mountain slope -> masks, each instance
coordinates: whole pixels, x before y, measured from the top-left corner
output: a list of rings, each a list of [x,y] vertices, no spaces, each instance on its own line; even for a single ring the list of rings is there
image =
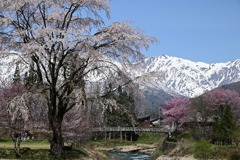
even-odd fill
[[[201,62],[194,62],[187,60],[179,58],[163,55],[163,56],[148,58],[142,63],[138,63],[131,66],[123,67],[118,63],[111,60],[111,63],[126,71],[129,76],[133,78],[140,77],[133,81],[138,84],[143,91],[147,92],[146,97],[152,97],[149,95],[159,95],[164,92],[164,95],[169,94],[172,96],[177,96],[194,97],[201,94],[205,91],[213,89],[223,85],[228,84],[235,82],[240,81],[240,58],[234,61],[222,63],[209,64]],[[22,64],[18,62],[15,56],[8,58],[0,60],[0,73],[1,79],[11,79],[16,67],[16,63],[18,64],[22,72],[22,76],[27,70],[27,67]],[[92,74],[89,79],[93,80],[97,80],[101,77],[98,73],[96,75]],[[169,98],[171,96],[164,96]]]
[[[236,82],[224,85],[220,87],[220,88],[232,90],[237,92],[240,93],[240,81],[239,81],[237,82]]]
[[[150,76],[146,78],[140,79],[137,81],[143,88],[148,87],[157,89],[162,90],[173,95],[179,96],[194,97],[203,93],[204,91],[213,89],[222,85],[232,83],[240,80],[240,59],[231,62],[210,64],[205,63],[201,62],[194,62],[187,60],[179,58],[164,55],[157,57],[149,58],[145,60],[144,64],[136,64],[135,68],[137,68],[136,70],[132,69],[131,71],[131,75],[141,75],[153,73],[157,76]]]

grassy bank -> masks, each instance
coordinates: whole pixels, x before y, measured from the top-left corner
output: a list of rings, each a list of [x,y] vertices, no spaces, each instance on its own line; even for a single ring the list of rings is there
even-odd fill
[[[81,147],[77,147],[73,148],[74,149],[70,151],[66,151],[66,155],[67,159],[75,159],[94,158],[107,159],[107,150],[103,151],[105,150],[100,151],[95,148],[101,147],[110,148],[108,149],[114,148],[120,146],[129,146],[131,145],[136,146],[140,146],[139,144],[153,145],[157,144],[160,140],[165,138],[166,136],[165,134],[151,133],[147,133],[145,134],[141,134],[137,140],[135,141],[126,141],[118,139],[109,140],[105,141],[106,140],[91,141]],[[22,156],[21,159],[44,159],[46,160],[50,159],[54,159],[54,157],[50,155],[49,151],[50,147],[48,140],[43,140],[45,141],[34,141],[22,142],[21,145],[21,150],[20,152]],[[14,159],[16,158],[14,153],[12,141],[7,140],[9,141],[0,141],[0,159]],[[143,145],[141,146],[144,146],[140,149],[148,149],[148,147]]]
[[[118,139],[106,140],[90,141],[81,147],[76,147],[70,151],[66,151],[66,157],[69,159],[83,159],[90,158],[107,159],[108,150],[114,148],[124,148],[123,146],[131,146],[137,150],[145,150],[149,149],[154,145],[155,150],[152,154],[152,159],[156,160],[159,156],[164,155],[168,157],[179,157],[190,156],[202,159],[226,159],[224,160],[240,158],[240,148],[232,145],[214,145],[206,141],[197,141],[193,139],[190,133],[184,132],[180,132],[178,133],[174,133],[173,139],[167,140],[167,134],[151,133],[145,133],[140,135],[136,141],[126,141]],[[55,159],[49,153],[50,146],[47,140],[42,141],[38,141],[26,142],[21,143],[21,147],[22,159]],[[10,141],[0,141],[0,159],[14,159],[15,157],[13,149],[13,143]],[[131,147],[124,147],[127,148]]]
[[[143,133],[145,134],[140,134],[139,138],[135,141],[126,141],[118,139],[109,140],[105,141],[106,140],[91,141],[86,144],[82,147],[77,147],[70,151],[66,151],[66,157],[68,157],[68,159],[83,159],[87,157],[91,157],[103,159],[107,159],[107,150],[97,150],[96,148],[100,147],[109,148],[107,149],[115,148],[119,146],[141,146],[138,144],[158,145],[160,141],[166,138],[166,134],[152,133]],[[21,151],[20,151],[22,155],[21,159],[55,159],[49,153],[50,146],[49,141],[46,140],[42,141],[36,141],[22,142],[21,145]],[[15,157],[12,141],[0,141],[0,159],[14,159]],[[148,147],[143,145],[141,149],[148,149]]]
[[[180,159],[180,157],[184,157],[186,156],[190,157],[194,157],[197,159],[213,159],[232,160],[236,160],[240,159],[240,147],[236,147],[235,145],[215,145],[210,143],[209,141],[203,140],[196,141],[196,140],[192,138],[191,134],[190,134],[186,132],[177,132],[179,133],[174,133],[174,135],[173,139],[169,140],[165,140],[161,142],[159,140],[158,146],[157,146],[155,151],[152,155],[152,159],[156,160],[158,156],[165,155],[163,156],[169,157],[173,159]]]
[[[34,141],[22,142],[21,144],[21,148],[30,147],[28,148],[35,149],[50,149],[50,145],[48,141],[46,140],[42,141]],[[0,148],[11,149],[13,149],[13,142],[11,141],[0,141]]]
[[[45,141],[36,141],[22,142],[20,152],[22,156],[20,159],[36,159],[43,160],[41,159],[50,160],[56,159],[49,153],[50,145],[47,140],[43,140]],[[0,159],[14,159],[16,158],[15,155],[13,148],[13,143],[10,141],[1,141],[0,144]],[[73,148],[73,149],[69,151],[66,151],[65,156],[68,159],[84,159],[84,158],[89,156],[87,152],[82,148],[80,147]]]

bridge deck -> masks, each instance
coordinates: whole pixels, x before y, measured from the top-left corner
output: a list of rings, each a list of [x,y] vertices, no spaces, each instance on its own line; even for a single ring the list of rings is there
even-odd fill
[[[173,132],[174,130],[175,129],[161,128],[150,128],[134,127],[97,127],[92,129],[94,130],[92,131],[101,132],[114,132],[127,131],[142,132],[151,132],[166,133]]]

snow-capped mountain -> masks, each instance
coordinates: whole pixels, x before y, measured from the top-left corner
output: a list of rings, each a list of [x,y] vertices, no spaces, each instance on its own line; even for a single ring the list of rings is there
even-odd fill
[[[131,69],[131,74],[135,76],[146,75],[150,74],[152,76],[147,76],[147,78],[140,78],[137,82],[143,87],[165,90],[164,91],[173,95],[179,95],[189,97],[194,97],[201,94],[205,91],[218,87],[222,85],[227,84],[238,81],[240,81],[240,58],[234,61],[222,63],[209,64],[201,62],[194,62],[187,60],[179,58],[164,55],[162,56],[149,58],[145,60],[144,64],[138,64],[134,67],[138,69]]]
[[[140,85],[140,89],[148,92],[148,95],[155,95],[163,91],[173,96],[180,96],[193,97],[197,96],[201,94],[205,91],[210,90],[216,88],[225,84],[229,84],[235,82],[240,81],[240,58],[234,61],[222,63],[209,64],[201,62],[193,62],[189,60],[163,55],[163,56],[148,58],[143,63],[139,63],[129,66],[121,66],[120,63],[115,62],[111,61],[108,65],[112,63],[127,72],[128,72],[129,76],[135,79],[134,82]],[[18,63],[17,59],[14,55],[13,57],[1,59],[0,62],[0,75],[1,79],[11,79],[16,68],[16,64],[17,62],[23,75],[27,71],[27,67],[20,63]],[[96,79],[95,77],[90,79]],[[136,77],[140,77],[136,79]]]

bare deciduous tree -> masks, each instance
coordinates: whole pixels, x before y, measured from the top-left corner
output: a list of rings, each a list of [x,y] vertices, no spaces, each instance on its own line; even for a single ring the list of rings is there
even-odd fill
[[[19,63],[25,63],[32,66],[37,75],[42,88],[41,92],[45,95],[48,107],[48,114],[49,124],[52,131],[51,146],[51,152],[57,157],[62,157],[64,153],[62,148],[64,144],[62,134],[62,124],[64,115],[74,107],[76,103],[71,99],[75,91],[80,89],[84,95],[85,81],[90,80],[100,81],[106,78],[120,76],[116,72],[110,76],[109,75],[115,71],[111,62],[108,58],[114,59],[121,63],[129,62],[135,60],[142,60],[143,56],[140,52],[142,48],[148,48],[150,43],[156,41],[155,38],[144,36],[143,33],[136,28],[130,26],[128,22],[124,22],[114,23],[108,27],[104,27],[104,22],[99,11],[106,13],[106,17],[110,17],[109,0],[46,0],[5,0],[0,3],[0,36],[2,55],[8,56],[10,52],[19,56]],[[97,33],[93,33],[96,29]]]

